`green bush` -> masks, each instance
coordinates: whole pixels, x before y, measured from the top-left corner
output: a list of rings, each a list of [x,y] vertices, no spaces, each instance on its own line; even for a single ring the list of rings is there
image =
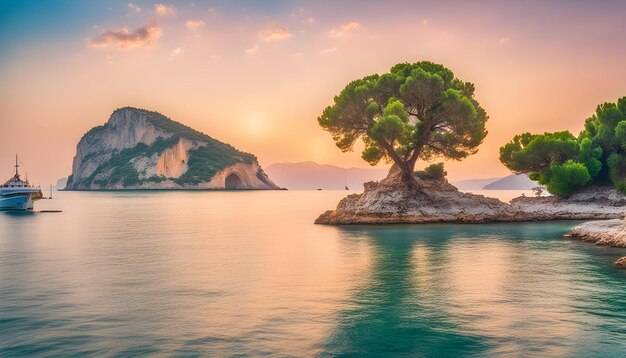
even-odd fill
[[[556,195],[563,196],[570,195],[578,189],[590,182],[591,178],[587,168],[581,163],[574,162],[570,160],[563,164],[552,163],[550,170],[549,181],[542,183],[540,180],[540,184],[545,184],[548,191]]]
[[[418,177],[422,179],[443,179],[448,174],[444,169],[444,163],[436,163],[428,166],[423,170],[415,171],[414,174]]]
[[[531,179],[545,185],[550,193],[557,195],[568,195],[585,186],[612,184],[626,194],[626,97],[622,97],[615,103],[605,103],[597,107],[595,114],[585,121],[584,129],[576,138],[569,132],[544,133],[539,135],[527,133],[517,135],[508,143],[500,148],[500,161],[515,173],[527,173]]]

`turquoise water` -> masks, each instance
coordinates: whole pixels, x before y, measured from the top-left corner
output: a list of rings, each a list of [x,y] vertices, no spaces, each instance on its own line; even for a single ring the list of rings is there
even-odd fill
[[[478,225],[372,226],[329,227],[311,224],[318,214],[334,206],[345,191],[285,191],[281,192],[132,192],[58,193],[56,199],[37,202],[37,209],[62,209],[63,213],[0,214],[0,356],[259,356],[456,356],[460,355],[571,356],[626,356],[626,270],[612,266],[617,257],[626,256],[625,249],[603,248],[562,238],[574,222]]]

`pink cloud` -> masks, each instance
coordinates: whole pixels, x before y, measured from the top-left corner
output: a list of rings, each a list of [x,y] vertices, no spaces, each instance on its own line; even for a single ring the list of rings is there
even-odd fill
[[[107,30],[97,37],[88,41],[88,47],[99,47],[116,46],[119,48],[149,47],[156,43],[162,34],[161,28],[153,24],[150,24],[131,32],[126,28],[115,30]]]
[[[355,30],[359,29],[360,28],[360,24],[358,22],[352,21],[341,25],[337,28],[334,28],[328,32],[329,36],[336,38],[340,38],[344,37]]]
[[[264,41],[269,42],[273,42],[285,40],[293,36],[286,27],[280,26],[276,27],[270,28],[262,31],[258,34],[259,38]]]
[[[189,29],[194,31],[199,29],[199,28],[204,26],[205,24],[203,21],[199,20],[189,20],[185,22],[185,26]]]
[[[162,4],[157,4],[156,3],[155,8],[156,11],[159,16],[174,15],[176,14],[176,8]]]

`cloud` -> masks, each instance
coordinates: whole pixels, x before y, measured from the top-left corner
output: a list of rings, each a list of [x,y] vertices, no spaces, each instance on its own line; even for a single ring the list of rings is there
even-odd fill
[[[252,47],[245,50],[246,54],[252,54],[256,53],[259,49],[259,48],[258,44],[254,44]]]
[[[315,23],[315,19],[313,17],[309,17],[305,19],[302,22],[302,23],[311,24]]]
[[[193,31],[198,30],[199,28],[204,26],[206,24],[202,21],[200,20],[189,20],[185,22],[185,26],[189,29]]]
[[[156,12],[159,16],[174,15],[176,14],[176,9],[173,7],[162,4],[156,4],[155,7]]]
[[[506,44],[510,41],[509,37],[502,37],[504,38],[500,38],[499,41],[500,44]]]
[[[139,13],[137,12],[141,12],[141,8],[138,6],[132,3],[128,3],[127,5],[129,9],[130,9],[134,12]]]
[[[329,36],[336,38],[340,38],[344,37],[355,30],[359,29],[361,25],[357,22],[352,21],[341,25],[337,28],[334,28],[328,32]]]
[[[335,47],[330,47],[332,48],[328,48],[320,50],[319,53],[321,55],[329,54],[334,52],[338,49]]]
[[[162,34],[161,28],[153,24],[150,24],[131,32],[126,28],[115,30],[107,30],[97,37],[88,41],[88,47],[99,47],[116,46],[119,48],[150,47],[155,44]]]
[[[179,47],[172,50],[169,55],[169,59],[171,60],[176,57],[180,55],[182,53],[182,49]]]
[[[286,27],[278,26],[276,27],[270,28],[262,31],[258,34],[259,38],[264,41],[269,42],[273,42],[285,40],[293,36]]]

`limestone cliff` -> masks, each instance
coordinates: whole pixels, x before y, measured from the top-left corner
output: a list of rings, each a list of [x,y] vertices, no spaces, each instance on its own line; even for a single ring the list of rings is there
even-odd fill
[[[72,174],[68,179],[66,189],[71,190],[129,189],[279,189],[262,170],[254,155],[242,152],[228,145],[155,112],[129,107],[115,110],[104,125],[93,128],[82,137],[78,144],[72,167]]]

